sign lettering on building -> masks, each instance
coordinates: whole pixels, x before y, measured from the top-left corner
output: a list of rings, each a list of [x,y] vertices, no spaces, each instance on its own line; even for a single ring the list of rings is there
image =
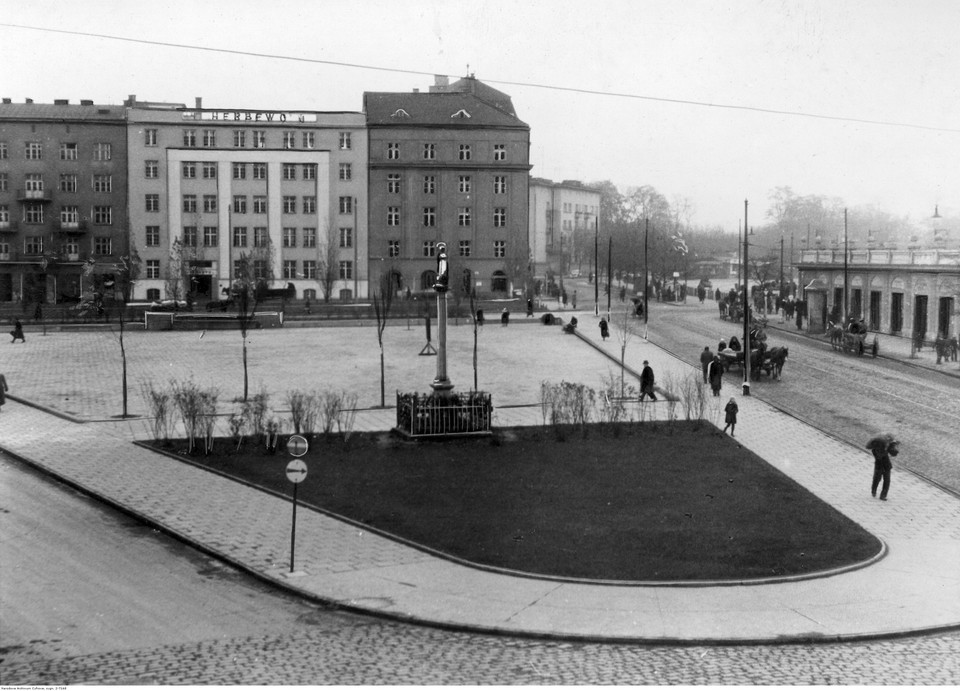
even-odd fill
[[[297,123],[316,122],[318,116],[314,113],[306,113],[271,111],[228,111],[207,110],[203,111],[184,111],[183,119],[232,123]]]

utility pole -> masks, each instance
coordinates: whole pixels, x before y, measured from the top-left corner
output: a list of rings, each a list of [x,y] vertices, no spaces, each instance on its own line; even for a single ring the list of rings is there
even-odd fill
[[[594,266],[595,303],[595,316],[599,316],[599,294],[598,249],[599,238],[598,219],[595,219],[595,243]]]
[[[848,307],[848,243],[847,220],[847,210],[845,207],[844,212],[844,283],[843,306],[843,322],[845,325],[848,318],[849,318]]]
[[[607,290],[608,299],[607,302],[607,320],[610,321],[611,302],[612,292],[612,235],[608,240]]]
[[[647,339],[647,329],[649,309],[648,308],[648,245],[649,223],[649,219],[645,217],[644,248],[644,271],[643,294],[644,316],[644,338]]]
[[[750,395],[750,351],[749,328],[750,317],[751,311],[749,302],[748,253],[748,200],[745,199],[744,204],[743,256],[744,292],[744,330],[743,346],[744,348],[744,379],[742,387],[744,397]]]

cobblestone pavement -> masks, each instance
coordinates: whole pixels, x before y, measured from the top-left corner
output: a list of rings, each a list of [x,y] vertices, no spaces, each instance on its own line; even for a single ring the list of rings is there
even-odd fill
[[[594,644],[478,635],[326,614],[288,634],[218,640],[0,666],[0,682],[6,685],[207,684],[213,685],[428,684],[603,684],[712,685],[745,684],[778,685],[948,685],[960,682],[960,633],[867,643],[788,645],[674,647]]]

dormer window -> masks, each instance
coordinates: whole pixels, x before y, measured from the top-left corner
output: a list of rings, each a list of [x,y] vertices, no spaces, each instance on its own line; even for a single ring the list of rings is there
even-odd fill
[[[399,107],[390,117],[404,118],[408,118],[410,117],[409,113],[405,110]]]
[[[464,119],[468,119],[472,117],[465,109],[460,109],[455,113],[451,115],[451,118]]]

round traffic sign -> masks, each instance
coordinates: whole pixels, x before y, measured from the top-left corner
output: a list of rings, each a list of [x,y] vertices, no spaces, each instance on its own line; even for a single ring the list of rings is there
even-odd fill
[[[292,456],[301,457],[307,453],[308,449],[308,441],[303,436],[297,435],[292,435],[288,440],[286,446],[287,450]]]
[[[307,466],[302,460],[296,459],[289,462],[286,467],[286,473],[288,480],[295,484],[302,482],[307,477]]]

